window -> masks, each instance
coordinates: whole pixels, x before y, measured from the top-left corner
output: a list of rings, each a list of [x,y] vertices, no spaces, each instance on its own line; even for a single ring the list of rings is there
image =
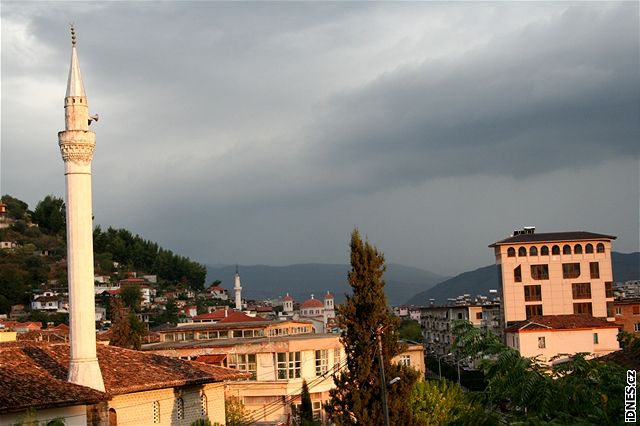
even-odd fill
[[[611,302],[606,302],[607,317],[614,317],[614,313],[613,315],[614,309],[614,303],[610,301]]]
[[[286,353],[277,353],[277,379],[292,379],[301,377],[301,359],[300,352],[290,352]]]
[[[590,269],[590,275],[591,279],[596,279],[600,277],[599,272],[599,263],[597,262],[591,262],[589,263]]]
[[[573,304],[574,310],[574,314],[592,314],[592,304],[589,302],[585,303],[575,303]]]
[[[539,316],[543,315],[542,305],[541,304],[537,304],[535,305],[527,305],[525,306],[526,310],[526,317],[527,319],[533,316]]]
[[[622,308],[620,307],[615,307],[615,315],[622,315]]]
[[[635,315],[640,315],[640,305],[632,305],[632,314]]]
[[[521,257],[526,257],[527,253],[527,251],[525,247],[520,247],[518,250],[518,256]]]
[[[153,406],[153,423],[156,424],[160,423],[160,410],[159,401],[154,401]]]
[[[546,343],[544,335],[543,337],[538,337],[538,348],[544,349],[545,347],[546,349]]]
[[[340,350],[339,348],[335,348],[334,351],[334,372],[337,372],[341,367],[341,355]]]
[[[563,246],[562,251],[563,255],[570,255],[571,253],[571,246],[567,244]]]
[[[476,319],[478,320],[482,320],[483,316],[482,312],[477,312],[476,315]]]
[[[184,418],[184,402],[183,398],[179,397],[176,400],[176,415],[178,420],[183,420]]]
[[[541,286],[539,285],[527,285],[525,286],[524,287],[524,293],[525,301],[540,301],[542,300],[541,293]]]
[[[328,369],[328,350],[315,350],[315,356],[316,376],[320,376],[326,373]]]
[[[590,283],[572,283],[572,289],[573,299],[591,299],[591,288]]]
[[[591,254],[592,252],[593,254],[593,245],[589,243],[585,247],[585,253]]]
[[[247,372],[251,373],[250,380],[256,380],[257,372],[256,354],[229,354],[227,358],[227,366],[230,368],[234,368],[238,370]]]
[[[612,282],[605,282],[605,296],[606,298],[610,298],[614,297]]]
[[[115,409],[111,408],[110,407],[108,414],[108,422],[109,426],[117,426],[117,413]]]
[[[548,269],[548,265],[544,264],[540,264],[542,265],[531,265],[531,278],[535,280],[545,280],[549,279]]]
[[[563,278],[566,279],[576,278],[580,276],[580,264],[578,263],[563,263],[562,266],[563,274]]]
[[[576,244],[574,247],[574,253],[577,254],[582,254],[582,246],[580,244]]]
[[[201,416],[207,416],[208,411],[207,402],[207,398],[205,394],[203,392],[200,397],[201,412]]]
[[[509,247],[507,251],[507,256],[510,257],[515,257],[515,249],[513,247]]]
[[[554,245],[552,248],[552,254],[555,255],[559,255],[560,253],[560,249],[558,245]]]
[[[521,266],[519,264],[514,270],[514,282],[522,282]]]
[[[593,333],[593,342],[594,344],[598,344],[599,343],[598,338],[598,333]]]
[[[604,244],[600,243],[598,243],[596,247],[596,252],[599,253],[604,253],[605,251]]]
[[[546,245],[541,247],[540,254],[544,256],[548,256],[549,254],[549,250],[547,246]]]
[[[536,256],[538,255],[538,251],[536,246],[531,246],[529,251],[529,255],[532,256]]]
[[[458,320],[462,320],[463,318],[463,314],[461,313],[457,313],[457,318]]]
[[[634,323],[634,331],[636,332],[640,332],[640,323],[636,323],[635,325]]]
[[[409,355],[400,355],[399,360],[399,365],[406,366],[410,366],[411,364],[411,360]]]

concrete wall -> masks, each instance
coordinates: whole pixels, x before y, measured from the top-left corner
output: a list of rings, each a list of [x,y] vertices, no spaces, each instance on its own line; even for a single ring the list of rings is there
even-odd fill
[[[63,418],[66,426],[83,426],[87,425],[86,408],[85,404],[76,406],[29,411],[29,412],[24,411],[19,413],[6,414],[0,415],[0,425],[27,424],[32,424],[28,422],[38,422],[37,424],[46,424],[50,421],[57,418]]]
[[[201,417],[208,417],[213,425],[215,422],[225,425],[224,385],[219,383],[196,386],[189,386],[132,393],[128,394],[115,396],[109,403],[109,408],[116,411],[118,425],[151,425],[155,424],[166,425],[189,425]],[[178,396],[183,399],[183,419],[178,418]],[[202,392],[206,397],[206,414],[202,412],[201,398]],[[159,416],[154,419],[154,402],[157,402]]]

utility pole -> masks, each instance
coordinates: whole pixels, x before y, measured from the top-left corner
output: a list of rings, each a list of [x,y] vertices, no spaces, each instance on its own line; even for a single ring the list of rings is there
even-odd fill
[[[390,426],[389,419],[386,382],[385,378],[384,365],[382,347],[382,335],[384,331],[384,327],[379,327],[376,331],[376,337],[378,341],[378,347],[380,367],[381,382],[382,392],[382,397],[385,426]]]

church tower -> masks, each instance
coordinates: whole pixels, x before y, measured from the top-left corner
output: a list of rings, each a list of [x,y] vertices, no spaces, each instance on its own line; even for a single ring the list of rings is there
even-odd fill
[[[235,281],[234,285],[235,295],[235,309],[239,311],[243,310],[242,309],[242,304],[241,293],[242,289],[237,264],[236,266]]]
[[[67,257],[68,269],[70,340],[70,363],[68,381],[104,392],[104,384],[96,354],[95,307],[93,258],[92,189],[91,165],[95,144],[95,134],[89,130],[89,123],[98,118],[89,116],[87,100],[84,90],[77,53],[75,32],[72,26],[72,44],[71,61],[64,106],[65,110],[65,130],[58,133],[59,145],[65,166],[66,186]]]

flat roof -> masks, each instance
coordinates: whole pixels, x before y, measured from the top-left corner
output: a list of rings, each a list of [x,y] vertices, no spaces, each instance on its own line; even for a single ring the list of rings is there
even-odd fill
[[[501,245],[523,243],[533,243],[571,241],[600,240],[605,240],[609,241],[618,238],[615,236],[582,231],[571,231],[567,232],[541,233],[515,235],[496,242],[487,247],[493,247]]]

